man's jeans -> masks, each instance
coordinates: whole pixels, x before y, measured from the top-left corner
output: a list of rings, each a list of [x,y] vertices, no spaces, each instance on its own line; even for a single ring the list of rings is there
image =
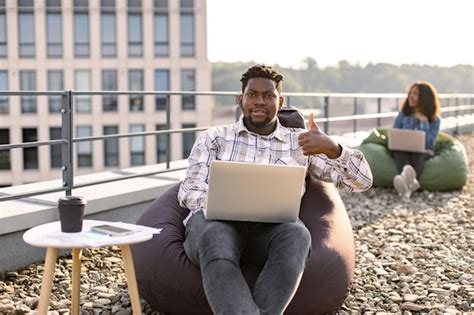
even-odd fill
[[[196,264],[200,266],[205,294],[214,314],[282,314],[294,295],[299,284],[311,246],[311,236],[305,225],[300,221],[293,223],[283,223],[279,224],[227,221],[206,220],[201,211],[191,216],[186,226],[186,238],[183,246],[189,258]],[[245,261],[263,268],[251,293],[240,269],[240,258]]]

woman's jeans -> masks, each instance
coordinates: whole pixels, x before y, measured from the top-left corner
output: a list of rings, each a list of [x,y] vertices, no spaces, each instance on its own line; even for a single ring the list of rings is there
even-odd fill
[[[280,224],[231,221],[206,220],[202,212],[198,212],[191,216],[186,226],[186,238],[183,246],[189,258],[200,267],[205,294],[214,314],[282,314],[294,295],[301,279],[311,249],[311,236],[307,228],[301,221]],[[246,262],[263,267],[252,292],[244,279],[240,266],[241,259]]]
[[[423,153],[408,152],[400,151],[392,151],[397,167],[398,173],[402,172],[404,165],[410,164],[415,169],[417,178],[421,176],[424,166],[424,161],[430,158],[429,154]]]

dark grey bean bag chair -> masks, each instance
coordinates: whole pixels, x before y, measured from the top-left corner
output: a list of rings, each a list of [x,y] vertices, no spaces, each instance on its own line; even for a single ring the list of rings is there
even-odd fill
[[[293,299],[286,310],[286,314],[318,314],[336,310],[341,306],[348,293],[353,275],[355,262],[355,250],[351,224],[338,192],[331,183],[327,183],[307,177],[306,182],[306,192],[303,196],[300,211],[300,217],[312,234],[312,255],[308,262],[299,287]],[[153,308],[167,314],[212,314],[202,287],[200,271],[186,256],[183,246],[185,228],[182,222],[190,211],[179,206],[177,199],[178,184],[152,203],[136,224],[139,224],[163,229],[162,233],[154,236],[152,240],[132,246],[133,255],[140,294]],[[241,267],[251,289],[260,271],[259,267],[246,264]]]

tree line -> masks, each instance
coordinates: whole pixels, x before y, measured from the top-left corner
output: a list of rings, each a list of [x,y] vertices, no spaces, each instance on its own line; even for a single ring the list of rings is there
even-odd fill
[[[395,65],[386,63],[370,63],[364,66],[351,64],[346,61],[340,61],[337,66],[319,67],[316,60],[309,57],[302,61],[300,69],[288,68],[274,65],[284,76],[284,91],[288,92],[355,93],[405,93],[410,85],[417,80],[425,80],[431,82],[437,89],[439,93],[474,93],[474,65],[458,65],[451,67],[446,67],[412,64]],[[217,62],[212,64],[212,91],[239,91],[241,87],[239,79],[246,69],[255,64],[254,62],[245,62],[231,63]],[[215,102],[219,105],[229,103],[223,98],[217,98]]]

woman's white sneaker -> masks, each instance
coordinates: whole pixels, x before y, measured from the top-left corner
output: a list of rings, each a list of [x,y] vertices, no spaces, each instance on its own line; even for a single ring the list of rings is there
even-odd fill
[[[393,180],[393,185],[396,190],[399,194],[401,196],[405,198],[405,199],[409,199],[411,195],[411,191],[408,186],[404,178],[400,175],[396,175]]]
[[[416,175],[417,175],[415,170],[412,166],[407,164],[403,168],[401,175],[405,181],[410,191],[413,192],[419,189],[420,185],[417,179],[416,180]]]

